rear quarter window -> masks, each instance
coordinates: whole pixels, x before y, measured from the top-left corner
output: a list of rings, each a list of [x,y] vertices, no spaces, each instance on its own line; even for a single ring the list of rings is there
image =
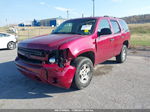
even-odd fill
[[[129,29],[127,23],[123,20],[119,20],[119,22],[122,28],[125,32],[129,32]]]

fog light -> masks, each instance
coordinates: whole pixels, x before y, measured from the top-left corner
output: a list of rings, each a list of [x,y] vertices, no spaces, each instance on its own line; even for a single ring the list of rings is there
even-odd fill
[[[49,62],[52,64],[54,64],[56,61],[55,57],[53,57],[49,59]]]

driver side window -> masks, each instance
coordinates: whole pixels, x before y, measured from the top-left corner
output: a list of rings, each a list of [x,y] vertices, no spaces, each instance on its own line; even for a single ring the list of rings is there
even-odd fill
[[[102,21],[101,19],[98,30],[99,36],[102,35],[107,35],[111,34],[111,28],[109,23],[108,20],[104,19]]]

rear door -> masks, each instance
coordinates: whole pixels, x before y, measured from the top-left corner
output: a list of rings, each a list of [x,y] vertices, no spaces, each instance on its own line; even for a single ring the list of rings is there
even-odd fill
[[[129,40],[130,38],[130,34],[129,29],[127,23],[123,20],[120,19],[119,22],[122,29],[122,34],[121,39],[122,37],[122,42],[126,41],[124,40]]]
[[[115,19],[111,19],[110,21],[113,31],[113,36],[114,40],[112,41],[114,41],[112,47],[114,49],[113,54],[114,52],[113,56],[115,56],[119,54],[120,54],[122,46],[122,36],[121,29],[117,20]]]
[[[99,35],[101,36],[97,37],[96,41],[97,45],[97,54],[96,58],[98,62],[99,63],[100,63],[112,57],[113,55],[113,50],[114,52],[113,45],[113,40],[114,40],[112,35],[110,34],[106,34],[108,35]],[[106,29],[106,28],[111,30],[111,27],[108,19],[101,19],[98,28],[99,26],[98,31],[99,32],[100,32],[104,29]]]

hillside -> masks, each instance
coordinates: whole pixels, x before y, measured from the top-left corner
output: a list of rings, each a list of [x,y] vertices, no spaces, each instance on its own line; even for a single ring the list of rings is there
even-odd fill
[[[121,18],[123,19],[129,24],[135,24],[146,23],[150,23],[150,14],[147,14],[143,15],[138,15],[126,17]]]

